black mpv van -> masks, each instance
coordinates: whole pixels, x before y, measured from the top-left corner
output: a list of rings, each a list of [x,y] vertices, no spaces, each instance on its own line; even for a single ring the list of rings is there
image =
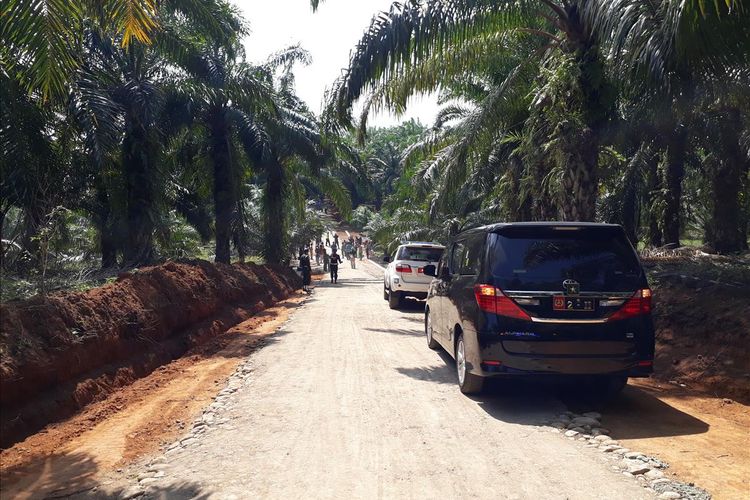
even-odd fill
[[[537,376],[541,375],[578,376],[611,394],[623,388],[629,377],[647,377],[653,371],[654,331],[651,315],[651,291],[637,255],[620,226],[607,224],[543,222],[495,224],[468,230],[457,235],[448,246],[438,266],[425,266],[424,273],[435,277],[430,286],[425,311],[425,329],[429,347],[435,349],[441,346],[456,359],[458,382],[462,393],[474,393],[481,391],[485,377]]]

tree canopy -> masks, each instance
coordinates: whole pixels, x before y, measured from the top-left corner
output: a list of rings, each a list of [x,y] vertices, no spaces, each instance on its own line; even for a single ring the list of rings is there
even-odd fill
[[[622,223],[634,245],[655,247],[705,243],[705,250],[731,252],[747,251],[750,214],[750,5],[742,0],[408,0],[372,17],[343,71],[326,92],[323,116],[318,116],[296,95],[294,67],[314,63],[303,47],[291,46],[260,61],[249,61],[241,43],[251,34],[246,20],[225,0],[125,0],[89,1],[9,0],[3,10],[0,31],[0,149],[0,270],[18,277],[44,275],[50,265],[82,274],[81,269],[133,267],[167,258],[200,256],[222,262],[251,258],[282,263],[338,216],[366,229],[386,252],[404,238],[444,240],[464,228],[487,222],[537,220],[590,220]],[[394,127],[372,127],[368,117],[377,112],[403,113],[415,94],[437,94],[441,108],[433,123],[406,122]]]

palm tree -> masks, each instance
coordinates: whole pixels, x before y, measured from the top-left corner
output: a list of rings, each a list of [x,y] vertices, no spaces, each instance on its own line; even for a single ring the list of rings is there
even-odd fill
[[[201,43],[193,45],[186,44],[181,47],[183,55],[180,67],[183,72],[174,85],[186,92],[185,104],[190,111],[193,135],[206,141],[203,147],[212,169],[211,177],[215,215],[216,262],[230,263],[232,239],[239,252],[243,255],[244,214],[240,191],[249,173],[253,173],[264,186],[262,201],[263,213],[264,256],[268,262],[279,262],[285,259],[286,217],[285,202],[290,192],[300,193],[299,187],[289,182],[292,167],[297,174],[333,197],[334,202],[345,212],[350,200],[342,185],[322,165],[327,158],[329,165],[337,164],[335,138],[324,139],[319,133],[316,119],[294,94],[291,69],[294,63],[309,63],[309,55],[296,45],[273,55],[262,65],[252,65],[245,61],[239,44],[227,47],[212,43]],[[275,79],[280,67],[282,76]]]
[[[668,108],[658,121],[661,134],[664,138],[665,164],[664,243],[680,246],[682,185],[691,137],[691,125],[704,120],[695,114],[702,95],[728,83],[735,95],[745,93],[750,58],[750,7],[745,0],[715,0],[711,2],[662,0],[657,2],[646,0],[598,0],[583,4],[583,17],[588,19],[607,49],[619,73],[627,78],[627,84],[658,102],[667,103]],[[747,244],[745,238],[736,236],[737,230],[727,229],[725,224],[736,224],[736,218],[716,215],[714,223],[724,228],[714,234],[728,235],[712,242],[717,248],[738,250]],[[739,185],[745,161],[737,152],[740,142],[738,134],[731,141],[716,141],[733,157],[730,177]],[[722,214],[741,213],[738,193],[721,189],[716,194],[714,206]],[[739,108],[735,105],[726,110],[726,130],[737,130]]]
[[[178,98],[176,89],[169,86],[172,72],[164,70],[166,66],[174,67],[185,61],[186,40],[204,39],[219,47],[230,43],[235,33],[242,33],[241,24],[234,10],[219,2],[209,2],[213,16],[207,23],[201,18],[173,15],[175,11],[161,11],[161,25],[150,45],[132,41],[127,47],[122,37],[113,37],[94,23],[88,21],[84,32],[83,63],[72,86],[72,108],[86,137],[92,160],[102,169],[109,166],[103,163],[105,159],[116,162],[122,174],[123,216],[126,235],[107,235],[108,229],[118,225],[105,218],[100,226],[102,246],[110,249],[102,263],[112,264],[112,243],[119,240],[126,265],[136,265],[150,262],[155,258],[154,231],[161,222],[162,209],[168,202],[165,188],[168,177],[163,154],[169,140],[184,124],[185,116],[170,116]],[[190,11],[189,3],[181,4],[182,14],[203,14],[202,10]],[[110,196],[101,191],[102,203]],[[104,189],[104,183],[97,182],[97,189]],[[115,157],[111,150],[118,150]]]
[[[541,59],[551,72],[557,71],[557,62],[564,61],[570,74],[561,93],[574,96],[560,111],[573,115],[564,141],[559,141],[560,153],[565,159],[562,169],[562,187],[568,194],[561,205],[562,216],[567,219],[594,220],[598,185],[597,168],[601,132],[611,113],[612,101],[592,25],[581,14],[581,4],[586,1],[526,0],[491,1],[487,0],[429,0],[422,3],[395,4],[389,12],[376,17],[354,50],[345,74],[335,85],[329,99],[329,111],[344,123],[348,123],[351,104],[370,89],[376,98],[397,109],[404,103],[402,97],[414,92],[432,91],[450,80],[458,80],[464,72],[482,63],[476,61],[494,52],[504,52],[508,38],[522,34],[535,38],[539,47],[537,54],[520,63],[516,71],[509,73],[510,80],[493,95],[494,100],[504,99],[517,75],[523,75]],[[441,67],[435,60],[453,52],[457,57],[449,57],[449,63]],[[396,92],[391,87],[397,79],[408,82]],[[542,111],[548,114],[557,110],[547,110],[544,96],[539,96]],[[431,70],[420,71],[415,68],[427,69],[426,63],[432,59]],[[415,77],[404,76],[413,73]]]
[[[220,0],[107,0],[92,2],[85,0],[8,0],[3,6],[0,33],[0,64],[9,71],[15,73],[27,90],[39,92],[43,99],[53,98],[64,98],[71,77],[86,60],[79,48],[84,42],[82,38],[85,25],[92,20],[100,29],[115,34],[124,50],[135,44],[150,45],[169,21],[169,17],[178,14],[199,22],[201,26],[215,36],[220,36],[226,32],[220,22],[227,5]]]
[[[286,237],[289,231],[287,225],[289,218],[285,204],[285,199],[293,200],[291,207],[300,219],[304,219],[306,213],[305,200],[309,191],[330,197],[342,216],[347,217],[351,209],[351,195],[340,178],[353,173],[354,168],[351,162],[356,159],[354,153],[339,136],[330,134],[322,136],[318,122],[310,110],[295,96],[291,65],[287,65],[279,83],[278,116],[267,116],[264,125],[269,141],[265,146],[257,145],[253,154],[254,164],[263,178],[264,186],[263,210],[264,214],[264,257],[267,262],[276,263],[284,262],[289,254]]]

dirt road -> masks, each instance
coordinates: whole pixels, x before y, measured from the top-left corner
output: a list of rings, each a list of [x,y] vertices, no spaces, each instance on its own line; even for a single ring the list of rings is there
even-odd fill
[[[119,480],[104,481],[97,493],[134,494],[146,486],[154,497],[175,498],[440,498],[650,498],[649,494],[633,480],[611,470],[599,453],[528,424],[538,424],[564,409],[561,404],[543,394],[528,396],[517,394],[490,394],[472,400],[460,394],[454,383],[453,365],[447,356],[429,350],[421,333],[421,307],[398,312],[389,310],[382,298],[382,281],[362,270],[343,267],[339,285],[320,284],[311,298],[264,348],[254,354],[240,371],[242,378],[215,403],[196,437],[188,437],[154,462],[124,471],[130,482]]]

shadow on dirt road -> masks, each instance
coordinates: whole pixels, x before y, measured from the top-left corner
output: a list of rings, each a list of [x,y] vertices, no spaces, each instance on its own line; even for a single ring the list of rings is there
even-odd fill
[[[137,487],[110,489],[107,485],[96,480],[99,467],[94,457],[85,453],[73,453],[71,454],[56,454],[21,468],[11,469],[4,475],[3,482],[13,483],[10,492],[4,488],[2,496],[30,499],[53,498],[84,499],[112,499],[129,498],[135,495],[138,490],[144,491]],[[200,485],[186,482],[180,484],[163,487],[154,485],[148,486],[148,493],[151,498],[173,499],[208,499],[209,495]]]
[[[707,433],[710,426],[705,422],[672,406],[637,387],[630,385],[619,395],[609,401],[594,397],[580,388],[567,384],[561,385],[557,381],[513,380],[487,379],[482,395],[471,397],[487,413],[497,419],[511,423],[539,425],[549,418],[566,410],[578,413],[597,411],[603,413],[605,425],[617,428],[617,439],[649,438]],[[444,363],[438,365],[422,367],[399,367],[395,369],[401,374],[415,379],[443,384],[455,384],[455,363],[451,356],[441,349],[438,354]],[[371,331],[400,335],[423,336],[420,330],[394,330],[367,328]]]

